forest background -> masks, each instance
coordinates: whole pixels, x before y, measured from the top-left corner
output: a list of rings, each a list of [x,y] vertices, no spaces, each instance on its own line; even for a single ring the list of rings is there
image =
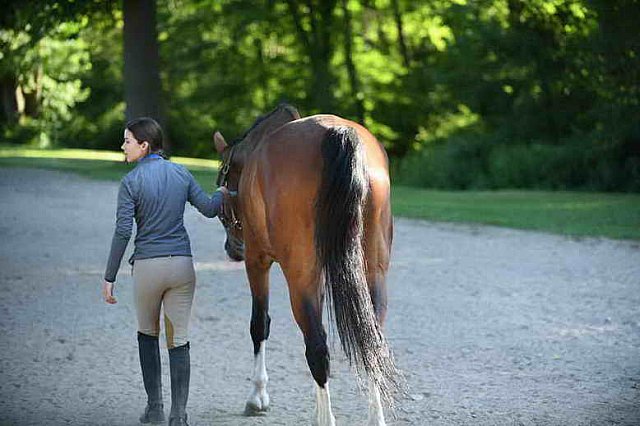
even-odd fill
[[[623,0],[215,0],[35,1],[3,1],[0,23],[0,135],[2,143],[44,148],[65,147],[118,150],[126,118],[149,114],[161,121],[167,132],[171,154],[214,158],[210,134],[218,128],[230,139],[243,133],[257,117],[284,101],[297,106],[303,116],[319,113],[334,113],[365,124],[389,150],[394,182],[423,187],[461,189],[529,188],[640,192],[640,0]]]

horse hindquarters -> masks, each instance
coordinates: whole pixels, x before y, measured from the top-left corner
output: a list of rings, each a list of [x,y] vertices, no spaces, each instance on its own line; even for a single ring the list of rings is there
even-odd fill
[[[332,304],[336,323],[343,350],[350,361],[363,368],[384,400],[391,403],[393,391],[397,388],[397,372],[391,354],[376,317],[372,300],[384,300],[370,292],[365,274],[365,254],[363,250],[364,226],[364,210],[368,200],[377,201],[369,195],[369,179],[365,169],[363,148],[356,130],[350,127],[335,127],[328,130],[321,146],[323,162],[322,182],[320,186],[316,203],[315,246],[320,268],[324,277],[328,303]]]

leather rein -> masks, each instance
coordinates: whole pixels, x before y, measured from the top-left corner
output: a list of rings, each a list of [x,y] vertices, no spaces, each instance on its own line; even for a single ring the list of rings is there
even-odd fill
[[[232,202],[228,203],[224,199],[222,206],[222,210],[218,217],[222,224],[227,230],[234,229],[240,231],[242,230],[242,226],[241,222],[237,216]],[[223,160],[222,166],[217,178],[216,183],[218,187],[223,186],[227,187],[228,181],[228,175],[237,144],[230,146],[229,154],[226,160]],[[229,191],[230,197],[237,198],[239,192],[235,191]]]

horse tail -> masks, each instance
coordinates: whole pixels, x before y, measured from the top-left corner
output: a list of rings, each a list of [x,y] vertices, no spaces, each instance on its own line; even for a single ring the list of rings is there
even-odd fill
[[[348,127],[335,127],[328,129],[321,145],[322,157],[324,163],[321,182],[316,202],[315,248],[324,281],[329,317],[333,313],[342,347],[350,363],[355,364],[357,373],[361,377],[362,367],[380,391],[383,401],[392,406],[397,392],[400,388],[398,371],[395,366],[392,354],[375,315],[372,301],[367,286],[363,245],[363,215],[369,190],[369,182],[364,163],[364,152],[355,129]]]

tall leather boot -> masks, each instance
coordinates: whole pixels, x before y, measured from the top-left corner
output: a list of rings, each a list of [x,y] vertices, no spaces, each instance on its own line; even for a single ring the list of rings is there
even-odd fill
[[[147,395],[147,405],[144,412],[139,419],[141,423],[145,424],[150,423],[163,423],[165,419],[162,400],[161,366],[158,337],[148,335],[138,332],[138,342],[140,361],[144,385]]]
[[[187,342],[185,345],[169,349],[171,381],[171,398],[172,402],[169,420],[169,426],[188,426],[187,421],[186,406],[188,398],[190,377],[190,346]]]

